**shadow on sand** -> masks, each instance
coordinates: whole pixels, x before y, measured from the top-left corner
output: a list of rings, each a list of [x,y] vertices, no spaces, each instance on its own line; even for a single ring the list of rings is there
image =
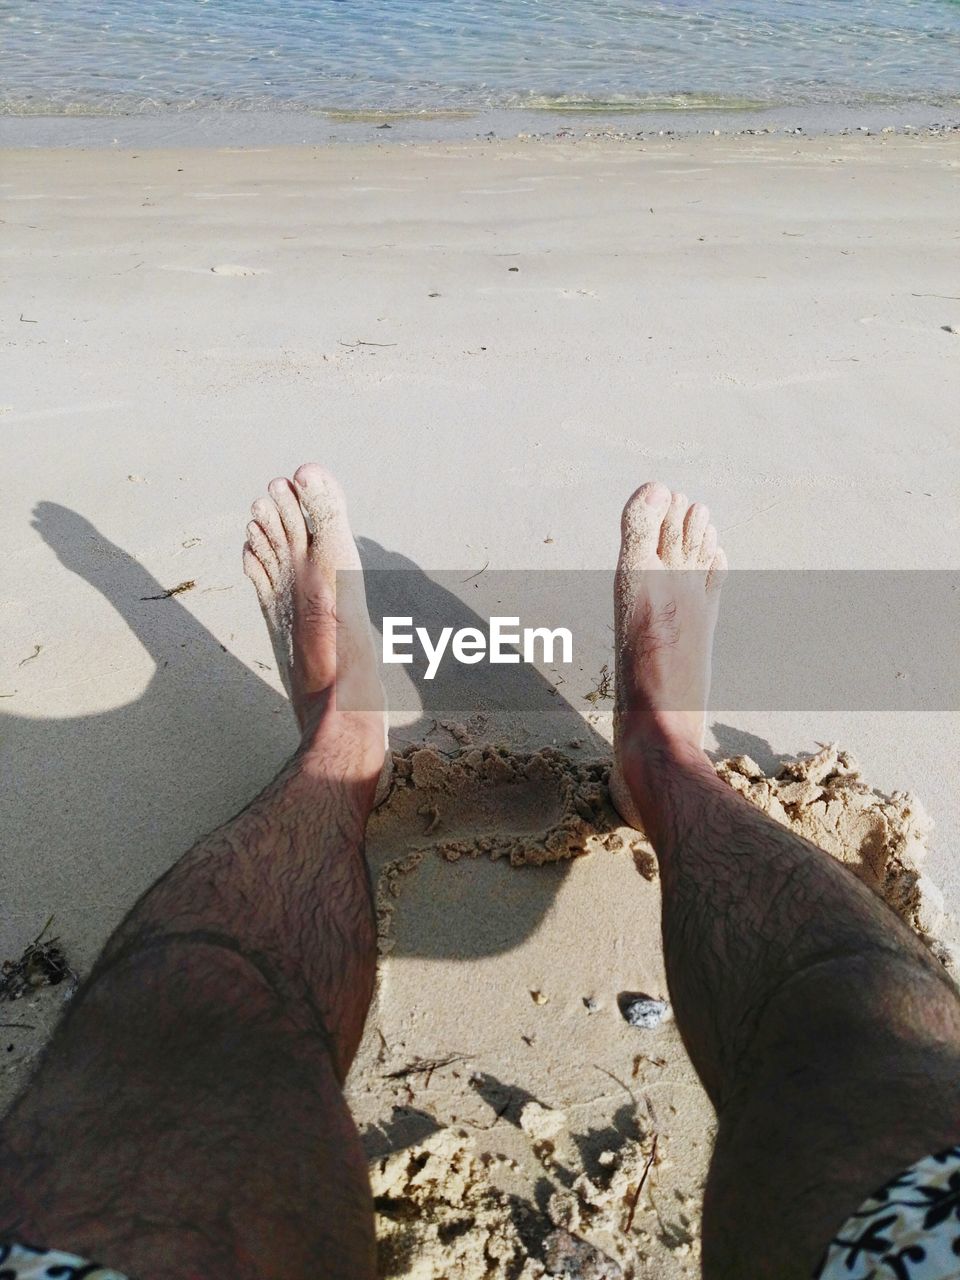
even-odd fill
[[[286,699],[229,651],[176,598],[149,600],[164,589],[135,559],[104,538],[86,518],[47,501],[36,508],[34,526],[67,570],[85,579],[119,613],[155,664],[151,680],[136,701],[104,712],[59,719],[33,719],[2,711],[0,731],[7,783],[0,803],[2,828],[16,852],[5,880],[17,932],[31,935],[51,912],[80,969],[88,968],[103,941],[134,900],[194,842],[247,804],[284,762],[296,744],[295,725]],[[458,878],[463,931],[451,955],[465,958],[513,948],[536,928],[560,886],[568,864],[524,869],[524,892],[511,895],[511,914],[489,899],[488,876]],[[361,558],[370,573],[371,614],[376,618],[403,605],[429,621],[460,627],[482,623],[470,607],[431,580],[410,559],[361,538]],[[522,696],[527,715],[548,717],[553,731],[580,738],[583,758],[609,756],[609,746],[532,666],[511,669],[524,684]],[[422,662],[400,670],[423,692],[421,718],[402,732],[402,742],[422,741],[453,701],[464,705],[455,666],[445,668],[434,683],[421,683]],[[496,684],[481,689],[485,709],[499,709]],[[94,673],[101,658],[91,653],[89,667]],[[416,922],[408,922],[406,936],[417,936]],[[400,583],[406,599],[395,599]]]

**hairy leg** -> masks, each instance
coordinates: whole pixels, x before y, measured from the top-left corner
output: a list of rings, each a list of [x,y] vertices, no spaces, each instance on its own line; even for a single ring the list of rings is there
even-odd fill
[[[243,561],[254,581],[302,730],[301,748],[275,781],[244,812],[192,849],[145,895],[115,933],[62,1023],[36,1076],[5,1119],[0,1136],[0,1235],[74,1252],[151,1279],[374,1276],[373,1217],[363,1152],[340,1090],[360,1039],[375,976],[375,928],[363,840],[384,756],[384,720],[362,592],[356,586],[337,596],[336,570],[360,568],[340,492],[331,475],[307,465],[256,504]]]
[[[705,509],[653,483],[638,490],[625,509],[616,601],[619,669],[616,801],[626,816],[644,826],[658,853],[663,893],[663,938],[669,984],[680,1032],[718,1114],[718,1135],[705,1197],[703,1255],[706,1278],[809,1279],[832,1234],[875,1188],[917,1159],[960,1140],[960,1002],[941,967],[888,907],[840,864],[748,804],[719,780],[701,748],[713,629],[724,565]]]

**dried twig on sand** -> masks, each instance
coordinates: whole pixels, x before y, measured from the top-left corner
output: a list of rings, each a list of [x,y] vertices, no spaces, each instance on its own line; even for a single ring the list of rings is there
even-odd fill
[[[454,1053],[441,1058],[429,1059],[417,1059],[403,1067],[384,1073],[384,1079],[405,1079],[415,1075],[425,1075],[427,1079],[427,1085],[434,1071],[457,1062],[469,1060],[470,1055]]]
[[[76,980],[76,975],[69,965],[57,938],[43,939],[53,920],[51,915],[40,932],[27,946],[18,959],[4,961],[0,969],[0,998],[12,1001],[40,987],[58,985],[68,978]]]
[[[632,1227],[636,1211],[642,1191],[650,1171],[654,1164],[656,1159],[658,1140],[658,1135],[654,1134],[650,1153],[646,1161],[634,1196],[631,1203],[623,1229],[624,1234],[628,1234]]]
[[[602,668],[594,689],[584,695],[584,699],[595,704],[599,701],[610,698],[612,694],[612,676],[606,663]]]
[[[177,585],[159,594],[139,598],[145,601],[164,600],[181,594],[193,589],[196,585],[196,580],[185,580]]]

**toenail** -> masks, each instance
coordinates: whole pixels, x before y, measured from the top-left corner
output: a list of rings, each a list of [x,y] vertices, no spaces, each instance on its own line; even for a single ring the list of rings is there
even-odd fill
[[[653,485],[647,491],[645,495],[645,500],[648,505],[658,505],[662,503],[662,491],[661,487],[657,485]]]

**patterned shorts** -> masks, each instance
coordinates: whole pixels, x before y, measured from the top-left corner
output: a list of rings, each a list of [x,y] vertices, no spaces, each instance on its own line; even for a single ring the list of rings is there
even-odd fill
[[[830,1244],[815,1280],[960,1280],[960,1147],[954,1147],[939,1154],[922,1159],[877,1191],[848,1219]]]
[[[0,1280],[127,1280],[120,1273],[96,1264],[92,1264],[79,1257],[66,1253],[36,1248],[20,1244],[9,1244],[0,1242]]]

